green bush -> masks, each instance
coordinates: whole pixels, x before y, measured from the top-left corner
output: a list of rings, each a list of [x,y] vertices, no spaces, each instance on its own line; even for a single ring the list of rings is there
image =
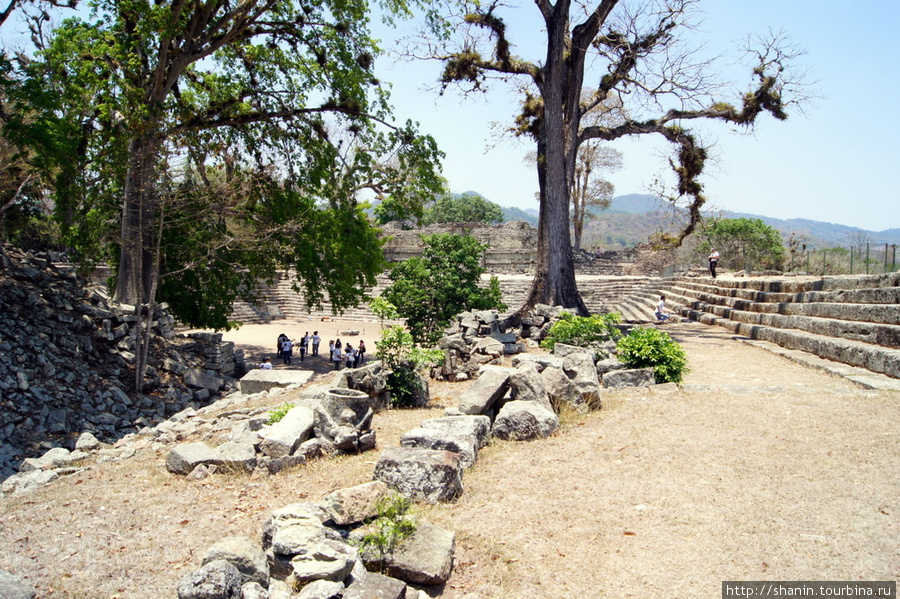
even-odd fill
[[[568,312],[561,312],[558,321],[553,324],[540,346],[552,352],[556,343],[588,348],[609,340],[615,341],[621,338],[622,334],[617,325],[621,323],[621,315],[615,312],[584,317],[578,316]]]
[[[675,382],[681,382],[687,371],[687,357],[683,348],[666,333],[652,328],[636,327],[624,338],[619,341],[617,345],[619,360],[630,368],[642,368],[653,367],[655,375],[656,383]]]
[[[356,543],[362,552],[376,556],[383,569],[386,564],[386,558],[391,557],[398,546],[415,532],[417,525],[416,521],[410,512],[411,504],[409,499],[397,493],[393,493],[378,500],[376,504],[377,516],[365,524],[369,532]]]
[[[418,371],[428,368],[439,363],[444,356],[440,350],[422,348],[415,344],[412,335],[401,326],[394,326],[383,330],[381,340],[376,343],[376,358],[383,361],[386,367],[391,371],[387,378],[386,385],[391,395],[391,403],[396,407],[415,407],[417,398],[424,389]]]
[[[286,403],[281,405],[274,408],[268,412],[269,417],[268,424],[274,424],[282,420],[287,413],[294,407],[295,407],[293,403]]]

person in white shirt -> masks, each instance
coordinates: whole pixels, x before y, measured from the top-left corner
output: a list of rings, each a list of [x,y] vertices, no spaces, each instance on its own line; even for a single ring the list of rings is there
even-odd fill
[[[313,335],[311,339],[312,345],[312,351],[311,356],[319,356],[319,346],[321,341],[321,337],[319,336],[317,331],[314,331]]]
[[[712,277],[714,280],[716,277],[716,270],[720,255],[717,250],[713,249],[710,254],[708,258],[709,262],[709,270]]]
[[[268,370],[273,369],[273,366],[270,360],[270,358],[266,357],[258,366],[259,369],[263,369]]]
[[[665,305],[665,296],[661,295],[655,311],[655,315],[659,324],[667,322],[670,317],[670,314],[666,312]]]

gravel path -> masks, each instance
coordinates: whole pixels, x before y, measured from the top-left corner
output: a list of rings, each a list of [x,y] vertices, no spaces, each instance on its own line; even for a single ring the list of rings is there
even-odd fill
[[[720,597],[722,580],[897,580],[900,576],[900,437],[900,392],[870,392],[737,341],[721,329],[688,323],[666,325],[666,330],[684,344],[691,363],[684,389],[625,391],[605,401],[603,410],[584,416],[568,415],[560,432],[549,439],[528,443],[495,442],[483,451],[477,465],[465,473],[463,497],[455,504],[420,508],[420,516],[457,532],[457,549],[453,576],[444,588],[430,591],[433,596],[457,599],[474,592],[481,599],[623,598],[627,597],[698,598]],[[165,449],[146,448],[129,460],[99,465],[84,475],[64,478],[24,498],[0,498],[0,568],[29,578],[41,599],[173,597],[176,582],[198,566],[205,549],[224,535],[244,534],[255,538],[271,510],[296,501],[316,500],[333,489],[368,481],[378,455],[371,453],[318,462],[282,475],[268,478],[212,477],[197,484],[165,472]],[[358,329],[373,352],[379,325],[312,321],[247,327],[224,335],[248,351],[248,363],[274,351],[274,340],[282,329],[293,337],[317,328],[326,341],[343,330]],[[441,412],[439,406],[425,411],[393,410],[376,416],[379,445],[396,444],[400,433]],[[431,392],[449,406],[459,386],[435,384]],[[290,367],[329,369],[323,358]]]

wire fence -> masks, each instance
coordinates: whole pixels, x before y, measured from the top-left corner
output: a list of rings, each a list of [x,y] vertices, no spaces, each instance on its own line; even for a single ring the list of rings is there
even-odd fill
[[[817,250],[812,248],[793,253],[789,257],[788,271],[804,271],[812,275],[873,274],[882,274],[896,271],[898,267],[897,244],[886,244],[867,244],[848,248],[834,247]]]

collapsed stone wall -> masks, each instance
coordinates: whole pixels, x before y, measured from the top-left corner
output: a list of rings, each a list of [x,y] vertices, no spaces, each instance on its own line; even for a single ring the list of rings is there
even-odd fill
[[[233,343],[222,343],[220,334],[175,335],[173,319],[162,304],[154,315],[150,358],[144,385],[141,390],[133,390],[136,318],[133,309],[112,305],[101,288],[86,286],[73,270],[57,267],[48,255],[33,255],[0,245],[0,479],[13,474],[23,458],[36,456],[54,446],[72,447],[79,433],[89,431],[107,442],[160,421],[192,404],[199,406],[233,385],[236,368],[242,367],[241,355],[235,356]]]

